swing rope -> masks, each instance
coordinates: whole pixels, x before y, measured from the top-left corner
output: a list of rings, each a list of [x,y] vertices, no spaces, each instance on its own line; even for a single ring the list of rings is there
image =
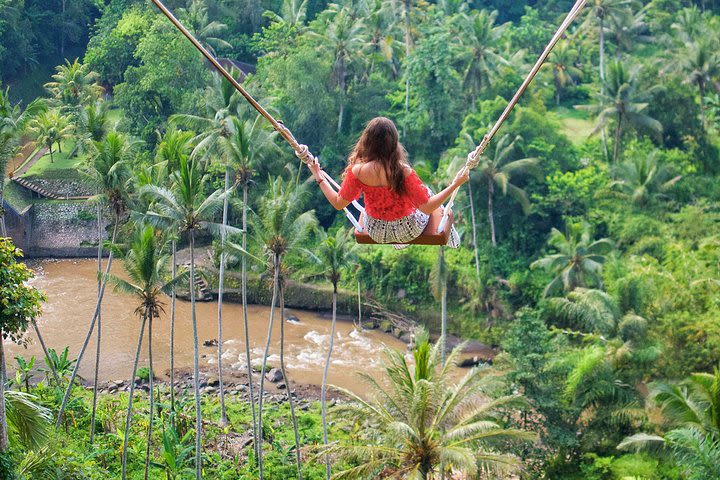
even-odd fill
[[[492,128],[484,136],[481,142],[473,151],[468,154],[465,165],[461,168],[460,172],[469,171],[477,167],[483,154],[490,142],[507,119],[519,100],[539,71],[555,46],[559,42],[570,26],[577,18],[585,5],[587,0],[577,0],[576,2],[527,76]],[[457,188],[452,194],[444,211],[442,219],[438,227],[438,233],[443,231],[447,222],[448,216],[458,192]]]
[[[306,145],[300,144],[282,121],[276,119],[259,104],[242,86],[169,10],[165,6],[160,0],[151,0],[155,5],[173,24],[200,52],[213,66],[251,105],[259,114],[263,116],[294,150],[295,154],[304,164],[308,165],[318,162],[317,158],[311,153]],[[551,52],[573,22],[579,15],[587,0],[577,0],[573,7],[507,106],[500,117],[473,152],[469,153],[465,164],[460,171],[473,169],[478,166],[481,157],[490,142],[507,119],[523,94],[537,74]],[[437,230],[439,234],[445,227],[458,190],[456,189],[452,194],[444,211]],[[360,223],[348,209],[344,207],[344,212],[349,220],[358,231],[364,230]],[[323,171],[324,178],[339,190],[340,186],[330,175]],[[356,200],[351,203],[361,214],[365,209]]]

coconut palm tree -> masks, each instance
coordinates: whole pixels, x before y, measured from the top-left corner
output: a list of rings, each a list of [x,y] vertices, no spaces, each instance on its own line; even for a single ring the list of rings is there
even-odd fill
[[[9,161],[18,153],[20,137],[34,117],[43,112],[46,108],[45,102],[39,99],[32,102],[24,109],[17,105],[12,104],[9,97],[9,88],[4,91],[0,90],[0,235],[6,238],[7,234],[4,218],[3,200],[5,177]]]
[[[60,65],[56,67],[57,73],[52,76],[54,81],[46,83],[44,86],[53,97],[58,106],[63,110],[73,114],[77,113],[82,105],[86,105],[95,101],[102,95],[103,89],[98,82],[99,77],[97,73],[90,71],[88,66],[80,63],[77,58],[71,63],[66,59],[64,65]]]
[[[122,134],[115,132],[111,132],[100,142],[95,143],[96,154],[90,159],[88,164],[83,168],[84,172],[96,186],[99,192],[97,200],[107,204],[112,213],[113,227],[110,242],[111,247],[115,242],[120,221],[126,212],[131,184],[130,165],[137,143],[130,140]],[[100,316],[105,289],[113,258],[112,248],[109,253],[104,275],[98,293],[96,305],[89,327],[63,398],[56,422],[56,429],[60,426],[81,362],[90,339]],[[96,353],[96,372],[99,368],[99,354]],[[98,248],[102,249],[102,239],[98,238]],[[94,431],[94,416],[91,422],[91,431]],[[94,394],[93,404],[96,405],[97,395]],[[101,330],[98,329],[98,338]]]
[[[301,249],[310,232],[316,225],[314,211],[306,211],[303,206],[307,191],[305,184],[295,186],[279,177],[269,183],[267,193],[261,198],[257,216],[253,217],[253,233],[258,244],[262,246],[269,266],[273,273],[273,292],[267,338],[261,369],[258,414],[258,462],[260,478],[263,478],[262,446],[262,432],[264,383],[275,312],[280,285],[280,274],[284,256],[291,252]],[[299,437],[290,390],[289,379],[285,377],[295,436],[298,477],[301,478],[300,451]],[[280,342],[282,350],[284,343],[282,328]],[[281,356],[281,367],[284,362],[283,354]]]
[[[168,282],[168,256],[163,253],[164,242],[160,234],[150,225],[139,225],[134,233],[128,249],[123,257],[123,264],[128,280],[111,275],[110,280],[116,290],[134,297],[139,301],[135,312],[141,319],[141,330],[139,334],[138,347],[135,354],[131,377],[122,453],[122,479],[126,478],[127,451],[132,413],[133,396],[144,329],[146,323],[148,328],[149,396],[149,419],[145,460],[145,479],[149,479],[150,453],[155,409],[154,402],[155,395],[152,347],[152,332],[153,320],[159,318],[164,311],[163,294],[169,291],[171,282],[176,282],[177,278],[171,278]]]
[[[483,155],[474,174],[487,184],[488,192],[488,215],[491,232],[492,245],[497,246],[494,218],[493,201],[495,193],[495,187],[498,186],[504,196],[508,194],[519,203],[523,211],[527,216],[530,206],[526,192],[510,182],[514,176],[529,174],[541,179],[541,171],[538,166],[538,160],[534,158],[527,158],[515,160],[511,160],[518,143],[523,140],[518,136],[513,139],[509,133],[499,139],[494,150]]]
[[[57,144],[59,152],[62,153],[61,142],[70,137],[74,130],[74,126],[70,124],[68,117],[62,114],[56,109],[52,109],[43,112],[31,120],[28,126],[28,131],[34,135],[37,143],[48,148],[52,164],[54,162],[53,145]]]
[[[708,86],[712,86],[713,80],[720,75],[720,56],[717,51],[716,42],[711,39],[699,39],[687,43],[683,42],[677,49],[674,55],[674,61],[669,62],[667,70],[671,70],[680,75],[687,84],[696,86],[698,90],[702,122],[706,127],[705,98]]]
[[[100,142],[109,131],[110,125],[108,114],[108,105],[106,101],[98,100],[83,107],[79,112],[77,120],[75,133],[77,138],[76,145],[76,153],[88,152],[92,152],[93,142]]]
[[[398,21],[400,15],[397,11],[399,7],[396,2],[387,2],[380,0],[371,0],[358,5],[362,10],[357,15],[364,19],[361,25],[365,54],[369,62],[367,75],[373,74],[376,64],[385,65],[391,78],[395,79],[399,76],[400,60],[404,44],[401,38],[401,32]]]
[[[217,48],[232,50],[232,45],[220,37],[227,31],[227,25],[218,21],[210,21],[208,14],[208,8],[203,0],[192,0],[188,8],[181,8],[179,10],[183,16],[184,23],[194,36],[210,52],[215,56]]]
[[[459,16],[461,33],[460,38],[464,50],[461,56],[464,64],[463,77],[463,87],[470,97],[471,101],[471,108],[474,108],[477,96],[484,90],[492,85],[500,67],[511,64],[500,52],[499,47],[504,33],[510,23],[496,25],[498,11],[481,10],[480,12],[464,13]]]
[[[525,401],[518,395],[498,396],[503,383],[486,368],[473,368],[456,384],[450,377],[462,347],[455,348],[444,363],[440,361],[440,343],[430,347],[426,335],[419,335],[414,351],[415,369],[411,368],[403,353],[386,349],[382,380],[376,380],[368,373],[359,374],[370,388],[371,400],[366,400],[346,390],[338,389],[352,400],[335,407],[335,415],[343,418],[364,419],[360,444],[336,444],[323,451],[358,465],[334,475],[339,479],[374,478],[380,472],[389,477],[426,479],[433,478],[442,463],[447,469],[473,476],[483,471],[500,476],[506,475],[520,467],[520,459],[509,453],[501,453],[509,441],[523,441],[535,439],[534,433],[502,427],[497,420],[500,409],[521,407]]]
[[[230,119],[228,134],[219,136],[216,143],[217,149],[225,165],[225,189],[229,192],[231,174],[235,175],[235,184],[242,187],[243,191],[242,236],[243,234],[242,248],[246,249],[247,208],[248,190],[252,180],[254,168],[271,153],[279,151],[275,139],[277,132],[268,130],[263,118],[258,115],[255,119],[242,121],[235,116]],[[226,420],[224,404],[224,396],[222,376],[222,312],[224,285],[224,275],[226,263],[226,235],[221,233],[221,251],[218,293],[218,366],[219,392],[221,400],[221,422]],[[252,367],[250,363],[247,310],[246,303],[243,299],[243,312],[245,331],[247,371],[250,388],[250,401],[254,420],[256,422],[252,382]],[[223,226],[228,224],[228,196],[226,196],[223,206]],[[241,261],[244,274],[242,280],[245,299],[246,293],[246,259],[243,254]]]
[[[319,40],[319,48],[326,51],[333,58],[333,74],[340,93],[337,133],[342,131],[345,106],[345,99],[347,92],[347,74],[352,61],[360,54],[363,39],[361,24],[354,16],[350,8],[346,6],[342,7],[335,6],[332,11],[332,17],[320,32],[310,31],[310,36]]]
[[[434,265],[430,272],[429,279],[430,289],[432,294],[436,301],[440,301],[441,305],[441,338],[440,342],[441,362],[445,362],[446,354],[447,322],[447,292],[449,272],[445,257],[445,246],[439,248],[438,260]]]
[[[323,274],[332,285],[333,289],[332,319],[331,323],[330,340],[323,374],[321,390],[321,409],[323,428],[323,437],[325,446],[329,446],[328,437],[326,399],[327,379],[334,343],[337,308],[337,299],[338,287],[343,271],[347,269],[356,257],[358,246],[354,241],[352,234],[352,230],[339,228],[334,235],[328,235],[324,230],[320,230],[318,234],[319,246],[315,252],[324,269]],[[330,480],[331,472],[330,457],[326,455],[326,478]]]
[[[193,140],[194,134],[190,132],[185,132],[174,129],[169,129],[165,133],[158,147],[156,154],[156,162],[161,167],[163,174],[158,178],[167,178],[167,172],[173,172],[179,170],[180,165],[188,161],[194,146]],[[175,384],[174,380],[175,368],[175,321],[176,287],[174,282],[171,286],[170,329],[170,411],[175,413]],[[172,279],[177,276],[177,245],[179,226],[172,222],[163,224],[171,243],[171,259]],[[174,427],[174,414],[170,419]],[[149,182],[148,184],[160,184],[160,182]],[[146,211],[152,211],[149,207]]]
[[[569,42],[560,42],[551,52],[547,63],[543,65],[546,68],[552,68],[555,90],[556,105],[560,105],[561,94],[569,84],[574,84],[577,78],[582,77],[582,72],[575,64],[578,57],[577,51],[570,46]]]
[[[212,231],[226,231],[230,233],[240,233],[237,229],[217,224],[212,221],[221,208],[227,191],[218,190],[206,197],[205,188],[208,178],[202,171],[197,159],[191,158],[186,162],[181,162],[178,170],[171,174],[172,187],[168,188],[150,185],[141,188],[141,193],[153,201],[152,210],[148,212],[146,218],[159,226],[171,224],[177,225],[179,233],[188,235],[191,255],[189,278],[189,290],[191,302],[191,314],[193,333],[193,377],[196,417],[196,441],[195,448],[196,476],[198,480],[202,477],[202,424],[199,379],[199,356],[195,293],[195,232],[201,229],[208,229]]]
[[[619,165],[616,170],[616,180],[609,185],[616,189],[626,196],[636,205],[642,208],[658,200],[667,197],[666,192],[672,188],[682,177],[672,175],[667,166],[658,164],[657,151],[653,151],[650,155],[637,156]]]
[[[614,61],[610,66],[609,75],[605,82],[605,91],[598,97],[599,101],[597,105],[580,107],[597,114],[597,121],[596,132],[605,128],[613,120],[615,124],[613,161],[617,163],[620,159],[622,135],[628,126],[658,137],[662,134],[662,127],[661,123],[646,113],[648,102],[652,94],[658,89],[654,86],[641,91],[638,84],[638,69],[628,67],[620,61]]]
[[[614,248],[613,242],[606,238],[593,241],[590,226],[586,223],[572,223],[568,222],[565,234],[553,227],[547,244],[557,250],[558,253],[550,254],[532,263],[530,268],[542,268],[554,275],[553,279],[544,290],[544,296],[548,296],[561,288],[568,293],[579,287],[586,287],[592,284],[602,287],[600,274],[602,267],[606,260],[607,256]]]
[[[677,383],[657,382],[650,385],[650,403],[659,407],[664,417],[665,426],[671,428],[663,435],[640,433],[627,437],[617,447],[621,450],[640,450],[650,447],[667,449],[682,468],[693,474],[691,478],[717,478],[720,474],[720,400],[720,368],[715,368],[713,373],[696,373]]]
[[[273,22],[299,28],[303,27],[306,21],[307,9],[308,0],[283,0],[282,4],[278,13],[269,10],[264,12],[264,16]]]

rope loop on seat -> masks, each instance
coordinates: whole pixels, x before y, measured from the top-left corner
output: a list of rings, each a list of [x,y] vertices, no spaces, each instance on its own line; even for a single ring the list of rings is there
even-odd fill
[[[295,154],[304,164],[309,165],[315,163],[317,160],[315,156],[310,152],[308,146],[303,144],[299,144],[295,150]]]

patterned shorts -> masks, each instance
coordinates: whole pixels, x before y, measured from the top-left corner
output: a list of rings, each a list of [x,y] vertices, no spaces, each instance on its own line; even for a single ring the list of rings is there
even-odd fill
[[[366,214],[363,216],[365,229],[370,237],[376,242],[382,244],[386,244],[391,243],[397,249],[405,248],[409,245],[405,243],[411,241],[418,237],[425,229],[430,216],[416,209],[414,212],[407,216],[399,219],[390,221],[372,218]],[[452,248],[458,248],[460,243],[459,236],[453,225],[447,245]]]

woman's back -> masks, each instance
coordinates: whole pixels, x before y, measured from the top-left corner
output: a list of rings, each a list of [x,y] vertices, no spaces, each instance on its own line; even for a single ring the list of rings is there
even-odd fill
[[[408,215],[414,211],[417,207],[426,203],[429,197],[429,192],[412,168],[405,166],[404,171],[403,193],[399,193],[389,186],[388,178],[384,168],[379,162],[370,161],[365,163],[353,165],[347,172],[342,188],[339,193],[341,197],[349,201],[357,199],[363,192],[366,213],[373,218],[391,221]]]

